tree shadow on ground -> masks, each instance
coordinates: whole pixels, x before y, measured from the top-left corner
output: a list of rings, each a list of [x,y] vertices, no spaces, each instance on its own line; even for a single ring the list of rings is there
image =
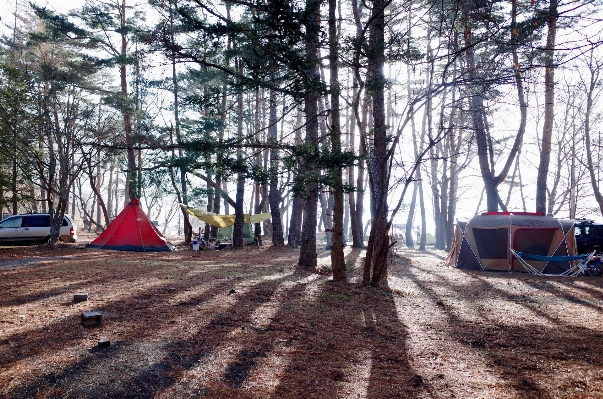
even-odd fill
[[[506,291],[491,283],[490,278],[482,272],[464,272],[470,280],[460,279],[465,283],[461,286],[443,269],[438,270],[428,267],[416,265],[410,268],[399,269],[402,278],[409,279],[419,291],[419,297],[425,297],[418,306],[429,308],[436,318],[432,327],[437,329],[471,356],[483,363],[479,368],[488,368],[490,376],[522,397],[531,398],[553,398],[568,393],[568,389],[590,386],[592,380],[588,375],[592,374],[592,368],[599,368],[602,364],[597,355],[603,348],[602,333],[591,328],[578,328],[569,320],[563,320],[561,312],[551,311],[548,305],[559,305],[576,304],[584,307],[585,311],[599,313],[601,308],[555,287],[546,287],[547,297],[531,298],[528,291],[517,286],[520,282],[526,284],[533,293],[533,279],[510,275],[503,277],[492,275],[493,279],[499,279],[510,287]],[[524,312],[525,316],[519,319],[523,321],[518,324],[516,317],[508,324],[504,316],[506,312]],[[421,273],[430,274],[437,280],[437,284],[427,284]],[[559,373],[554,370],[571,369],[572,373]],[[458,359],[461,363],[469,361]]]
[[[0,396],[9,398],[65,397],[152,397],[175,382],[182,371],[190,368],[206,356],[251,314],[253,307],[242,307],[233,313],[233,307],[240,302],[260,298],[260,303],[271,296],[272,286],[289,277],[286,273],[279,277],[261,267],[237,271],[249,282],[249,293],[240,295],[233,288],[242,281],[243,277],[223,278],[214,282],[204,280],[202,285],[194,276],[202,273],[192,268],[180,268],[183,273],[191,272],[194,278],[188,279],[169,275],[174,272],[164,268],[156,274],[143,264],[136,273],[139,278],[164,277],[162,282],[106,302],[96,309],[107,315],[101,327],[89,329],[81,327],[77,318],[73,316],[56,319],[43,327],[5,336],[1,342],[3,363],[9,367],[25,361],[32,365],[32,371],[22,381],[13,381],[0,390]],[[209,303],[231,301],[221,312],[208,309],[211,320],[195,324],[197,314]],[[101,334],[108,335],[114,343],[106,351],[94,348],[95,340],[88,340]],[[100,279],[103,285],[121,284],[121,279],[108,276]],[[182,338],[182,330],[190,330],[191,337]],[[54,359],[66,357],[72,360],[56,363]],[[261,284],[267,275],[273,278],[268,284]],[[173,319],[175,310],[184,320]],[[215,340],[206,340],[205,336],[213,336]],[[185,300],[182,293],[187,293]],[[45,358],[48,364],[43,364]]]
[[[271,397],[276,398],[287,397],[294,398],[317,397],[349,397],[352,393],[369,398],[393,398],[416,397],[427,388],[423,377],[415,373],[409,363],[405,342],[407,336],[406,327],[399,322],[391,294],[355,286],[342,286],[335,284],[326,284],[310,306],[314,309],[304,312],[305,317],[301,319],[290,342],[291,350],[290,359]]]
[[[420,366],[426,357],[441,358],[440,353],[416,354],[410,341],[432,336],[461,348],[459,363],[467,352],[480,362],[470,367],[483,368],[516,397],[545,398],[568,396],[577,389],[597,389],[596,378],[603,380],[603,363],[599,357],[603,349],[603,335],[594,328],[577,327],[558,312],[553,314],[546,306],[569,304],[599,317],[599,306],[595,299],[567,293],[568,284],[547,283],[541,293],[548,296],[531,298],[525,292],[545,283],[511,275],[509,287],[499,283],[504,277],[454,271],[461,279],[447,274],[448,269],[408,264],[390,269],[404,278],[404,292],[393,294],[350,284],[335,284],[326,277],[293,269],[295,253],[274,251],[254,252],[251,262],[234,264],[238,254],[225,252],[192,259],[186,257],[130,262],[124,279],[111,267],[97,275],[101,289],[111,293],[98,309],[106,313],[106,322],[99,328],[85,329],[79,325],[78,312],[71,312],[67,318],[53,317],[45,326],[5,335],[0,342],[0,397],[13,398],[233,398],[260,397],[269,398],[350,397],[383,398],[447,397],[463,395],[451,387],[460,376],[453,373],[458,364],[447,364],[449,372]],[[509,323],[499,317],[503,310],[489,307],[493,297],[504,307],[527,313],[520,323]],[[362,250],[345,254],[354,282],[362,273]],[[20,381],[5,377],[18,368],[28,369]],[[99,337],[111,339],[110,348],[96,348]],[[12,308],[31,306],[36,303],[23,301]],[[429,314],[433,317],[426,321],[414,316]],[[593,284],[591,293],[600,292]]]
[[[389,398],[417,397],[418,393],[430,390],[423,378],[415,373],[410,365],[405,343],[408,331],[398,318],[395,304],[390,293],[364,287],[354,284],[342,284],[326,282],[308,298],[307,293],[292,305],[298,310],[294,316],[282,310],[276,318],[294,323],[294,327],[284,345],[288,354],[286,363],[270,396],[274,398],[350,397]],[[363,251],[357,250],[348,254],[348,264],[357,264]],[[356,271],[361,274],[362,268]]]

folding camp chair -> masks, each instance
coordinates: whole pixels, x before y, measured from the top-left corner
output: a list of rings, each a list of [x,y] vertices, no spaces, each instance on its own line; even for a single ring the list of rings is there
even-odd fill
[[[596,251],[587,254],[571,256],[544,256],[524,253],[510,249],[511,252],[524,268],[527,271],[535,275],[548,276],[570,276],[574,277],[580,274],[589,274],[589,262],[594,258]],[[535,268],[526,261],[529,260],[551,262],[570,262],[577,261],[567,270],[559,274],[545,274]]]
[[[595,256],[593,259],[594,262],[592,264],[588,263],[584,269],[583,268],[582,272],[584,275],[595,276],[600,274],[600,269],[601,259],[599,256]]]

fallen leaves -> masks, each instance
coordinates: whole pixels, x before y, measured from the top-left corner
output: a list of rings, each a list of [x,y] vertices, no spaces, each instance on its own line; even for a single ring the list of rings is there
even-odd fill
[[[332,284],[328,276],[295,270],[298,252],[289,248],[202,252],[191,257],[191,250],[147,254],[83,249],[65,244],[52,253],[36,247],[0,248],[0,398],[88,397],[227,398],[237,397],[269,398],[343,397],[377,398],[424,397],[572,397],[584,391],[603,396],[602,337],[603,311],[601,278],[551,279],[522,275],[469,272],[438,266],[443,253],[399,250],[389,269],[391,293],[357,286],[362,268],[351,269],[350,284]],[[102,326],[86,328],[80,324],[79,315],[86,310],[103,313]],[[2,268],[2,262],[17,257],[38,260]],[[347,263],[356,264],[365,253],[347,249]],[[74,293],[88,292],[88,301],[73,303]],[[111,340],[109,347],[98,348],[99,340]]]

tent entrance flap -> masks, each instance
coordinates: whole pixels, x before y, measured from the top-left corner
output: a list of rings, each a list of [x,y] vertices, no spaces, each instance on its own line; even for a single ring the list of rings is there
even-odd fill
[[[508,245],[508,238],[509,232],[508,228],[487,229],[479,228],[474,228],[473,232],[478,252],[480,257],[486,259],[507,259]]]
[[[516,251],[533,254],[545,256],[549,255],[549,251],[555,235],[559,229],[555,228],[535,229],[537,228],[517,228],[513,234],[513,247]]]
[[[558,232],[559,228],[548,228],[544,229],[530,228],[518,228],[514,231],[512,240],[513,244],[512,248],[516,251],[526,253],[544,256],[552,255],[551,244],[554,240],[555,236]],[[532,266],[539,270],[543,270],[546,266],[546,262],[531,259]],[[516,271],[515,258],[514,256],[511,262],[511,269]]]
[[[227,238],[232,241],[233,239],[233,225],[225,228],[219,228],[217,233],[216,240],[222,240],[223,238]],[[243,238],[249,243],[254,241],[253,229],[253,225],[251,223],[247,223],[243,225]]]

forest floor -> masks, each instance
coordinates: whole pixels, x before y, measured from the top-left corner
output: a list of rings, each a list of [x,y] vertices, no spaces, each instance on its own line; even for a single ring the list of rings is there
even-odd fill
[[[298,271],[295,266],[299,252],[293,249],[255,248],[193,253],[188,247],[172,253],[136,253],[85,249],[82,244],[61,244],[55,251],[41,247],[0,247],[0,398],[455,398],[603,398],[603,281],[602,277],[550,278],[521,274],[463,271],[442,266],[444,252],[398,249],[389,270],[391,293],[359,286],[364,252],[346,248],[350,284],[333,284],[328,275],[329,253],[319,253],[321,274]],[[95,327],[82,327],[81,312],[101,311],[103,323]],[[73,303],[75,293],[88,293],[88,301]],[[97,346],[103,338],[111,341],[107,349]]]

